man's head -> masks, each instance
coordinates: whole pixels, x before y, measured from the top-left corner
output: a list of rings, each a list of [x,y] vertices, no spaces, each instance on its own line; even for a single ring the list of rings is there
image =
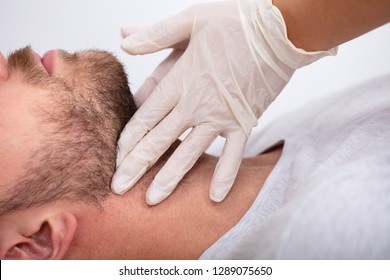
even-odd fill
[[[0,221],[6,217],[30,207],[38,208],[43,205],[60,201],[81,201],[99,206],[109,193],[110,180],[115,168],[116,154],[116,143],[122,129],[136,109],[128,85],[126,76],[121,64],[110,53],[99,51],[86,51],[74,54],[58,51],[49,52],[41,59],[28,47],[10,54],[7,61],[0,53],[0,159]],[[27,256],[35,251],[35,257],[41,257],[42,252],[36,249],[39,240],[34,244],[23,242],[23,238],[12,235],[12,230],[2,227],[0,231],[0,258]],[[52,226],[48,221],[43,224],[38,221],[35,227],[36,234],[41,233],[41,239],[46,230],[48,235],[53,237],[54,223],[60,227],[72,223],[72,218],[63,215],[56,218]],[[28,235],[28,229],[22,235]]]

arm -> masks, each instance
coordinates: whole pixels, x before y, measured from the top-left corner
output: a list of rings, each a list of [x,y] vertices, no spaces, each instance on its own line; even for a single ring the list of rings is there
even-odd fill
[[[227,139],[213,176],[210,189],[210,198],[217,202],[222,201],[233,185],[240,165],[245,145],[253,127],[259,118],[288,82],[295,70],[311,63],[326,55],[334,54],[336,50],[330,49],[389,21],[390,15],[390,0],[272,0],[237,0],[195,5],[174,16],[168,18],[147,28],[135,29],[122,41],[121,47],[131,55],[152,53],[167,48],[174,48],[179,45],[187,45],[186,49],[172,60],[168,59],[152,76],[152,83],[142,88],[147,90],[141,99],[147,99],[125,128],[118,143],[118,166],[112,182],[112,188],[115,193],[125,193],[187,128],[193,127],[192,132],[178,148],[155,178],[147,193],[148,203],[152,205],[159,203],[172,193],[178,183],[218,134]],[[292,46],[291,42],[297,46],[309,51],[330,50],[325,52],[306,52]],[[279,8],[280,14],[272,4]]]
[[[174,54],[163,63],[141,89],[142,95],[139,99],[145,101],[124,129],[118,142],[117,169],[112,181],[112,190],[118,194],[124,194],[146,172],[181,134],[189,128],[193,128],[191,132],[180,145],[157,175],[147,192],[147,202],[151,205],[159,203],[171,194],[179,182],[192,167],[203,152],[218,135],[225,137],[226,141],[211,182],[209,196],[213,201],[218,202],[223,200],[233,185],[239,168],[248,136],[262,114],[278,95],[290,79],[295,70],[327,55],[334,54],[335,50],[311,53],[296,49],[286,37],[286,28],[280,13],[272,4],[272,0],[241,0],[237,1],[223,1],[194,5],[178,14],[146,28],[130,28],[120,47],[131,55],[152,53],[163,49],[186,45],[184,52]]]
[[[284,0],[273,0],[273,3],[281,12],[285,21],[289,38],[295,46],[309,51],[326,50],[337,46],[366,33],[390,21],[390,0]]]

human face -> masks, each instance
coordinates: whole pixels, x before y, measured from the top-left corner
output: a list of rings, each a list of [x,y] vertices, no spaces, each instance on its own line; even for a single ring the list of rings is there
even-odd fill
[[[0,159],[0,186],[12,186],[26,168],[27,161],[35,151],[41,150],[44,139],[40,120],[37,116],[37,112],[41,108],[57,109],[52,100],[54,96],[71,96],[77,99],[87,94],[85,88],[91,88],[91,73],[94,69],[89,65],[100,58],[103,52],[93,51],[88,51],[74,54],[70,54],[59,50],[47,52],[42,58],[28,47],[11,54],[7,59],[1,54],[0,59]]]
[[[28,47],[9,55],[8,60],[1,56],[0,65],[0,252],[0,258],[13,258],[24,257],[19,253],[24,252],[24,256],[37,257],[27,254],[37,252],[35,245],[44,244],[39,241],[48,238],[59,241],[57,248],[66,248],[75,232],[76,218],[75,213],[85,213],[85,209],[101,212],[101,206],[110,194],[109,182],[115,168],[116,152],[116,144],[120,132],[136,110],[122,64],[113,55],[103,51],[88,51],[72,54],[61,51],[49,51],[41,58]],[[41,247],[41,252],[59,252]],[[57,237],[50,233],[58,233]]]
[[[27,48],[22,51],[10,55],[8,60],[0,53],[0,159],[0,185],[11,185],[16,176],[22,173],[24,162],[31,156],[31,152],[39,148],[39,144],[42,140],[40,133],[39,133],[37,120],[32,113],[32,108],[39,102],[43,102],[47,96],[49,89],[43,86],[50,84],[50,75],[44,66],[40,57],[29,48]]]

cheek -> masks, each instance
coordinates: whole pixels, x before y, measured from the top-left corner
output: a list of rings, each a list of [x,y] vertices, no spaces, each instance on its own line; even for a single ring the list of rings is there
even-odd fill
[[[10,117],[10,114],[5,118],[0,121],[0,154],[1,161],[0,162],[0,184],[9,184],[22,173],[25,164],[30,157],[35,149],[34,147],[38,141],[37,136],[31,133],[32,129],[31,128],[30,121],[23,116],[19,115],[20,119],[14,116]]]
[[[23,174],[23,165],[14,158],[9,159],[8,157],[4,158],[4,163],[0,163],[0,169],[1,167],[0,176],[0,181],[1,187],[5,187],[14,185],[16,180]]]
[[[42,140],[38,131],[38,125],[37,120],[30,112],[30,107],[34,104],[34,99],[28,96],[21,96],[18,90],[8,94],[0,94],[0,179],[0,185],[11,183],[23,170],[25,164],[39,145]]]
[[[9,77],[9,75],[8,68],[7,68],[2,65],[0,65],[0,82],[3,81],[7,80]]]

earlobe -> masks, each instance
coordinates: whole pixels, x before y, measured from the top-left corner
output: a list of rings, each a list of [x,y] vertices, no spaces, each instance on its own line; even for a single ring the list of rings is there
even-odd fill
[[[20,236],[19,238],[15,238],[16,241],[6,253],[4,257],[6,259],[62,259],[68,250],[75,233],[77,226],[77,220],[75,216],[68,212],[64,212],[60,213],[56,213],[45,220],[40,226],[39,230],[27,237]]]

